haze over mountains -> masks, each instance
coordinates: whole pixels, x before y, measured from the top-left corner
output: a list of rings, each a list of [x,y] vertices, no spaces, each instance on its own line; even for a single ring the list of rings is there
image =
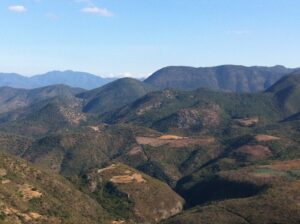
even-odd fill
[[[99,87],[108,83],[116,79],[114,78],[105,78],[94,75],[89,73],[81,72],[77,72],[69,70],[70,71],[54,71],[43,74],[30,77],[23,76],[19,74],[11,73],[0,73],[0,86],[6,86],[18,88],[23,88],[27,89],[36,88],[52,85],[59,84],[63,84],[68,85],[74,87],[78,87],[86,89],[91,89]]]
[[[269,67],[257,66],[249,67],[233,65],[222,65],[224,66],[198,68],[179,66],[173,66],[164,68],[154,73],[143,82],[157,89],[171,88],[183,90],[194,90],[198,88],[207,88],[224,91],[241,92],[253,92],[262,91],[268,88],[282,77],[298,69],[285,68],[284,66],[277,66]],[[62,72],[58,71],[55,71],[44,74],[30,77],[26,77],[16,74],[12,74],[0,73],[0,86],[6,86],[18,88],[26,88],[26,89],[42,87],[50,85],[62,84],[85,89],[93,89],[104,85],[112,81],[116,80],[116,78],[104,78],[87,73],[82,72],[66,71]]]

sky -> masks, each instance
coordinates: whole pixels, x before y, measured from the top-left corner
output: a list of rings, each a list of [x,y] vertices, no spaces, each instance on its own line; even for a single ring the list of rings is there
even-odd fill
[[[145,77],[163,67],[173,65],[180,65],[200,67],[228,64],[250,65],[263,65],[270,66],[280,64],[289,67],[300,67],[300,0],[294,0],[122,0],[0,0],[0,72],[14,72],[26,75],[40,74],[53,70],[70,70],[83,71],[103,76],[118,76]]]

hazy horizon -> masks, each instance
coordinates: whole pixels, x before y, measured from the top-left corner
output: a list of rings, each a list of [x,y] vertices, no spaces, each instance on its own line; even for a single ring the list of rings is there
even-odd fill
[[[287,67],[295,67],[299,66],[297,58],[300,47],[299,40],[300,30],[295,28],[300,26],[299,1],[291,0],[282,1],[278,0],[251,1],[235,0],[228,2],[217,0],[163,0],[142,1],[134,0],[50,0],[20,0],[16,1],[4,0],[0,2],[0,25],[2,29],[0,37],[0,72],[15,72],[29,76],[55,70],[70,70],[83,71],[102,76],[116,76],[145,77],[163,67],[171,65],[184,65],[196,67],[207,67],[226,64],[238,64],[247,66],[256,65],[272,66],[278,64],[283,64]]]
[[[152,72],[147,75],[143,76],[137,76],[129,73],[119,74],[120,75],[114,74],[97,74],[87,71],[80,71],[72,69],[60,70],[55,69],[55,70],[46,71],[41,73],[35,74],[24,74],[12,71],[10,72],[6,72],[0,71],[0,75],[1,73],[8,74],[16,74],[21,75],[25,77],[30,77],[28,78],[35,76],[44,75],[48,73],[55,72],[69,72],[67,71],[75,72],[79,72],[86,73],[97,76],[103,78],[117,78],[115,79],[121,78],[125,78],[127,77],[132,78],[143,79],[147,78],[162,68],[159,69]],[[236,66],[255,67],[268,67],[283,66],[287,68],[295,69],[299,68],[299,66],[295,67],[290,67],[283,65],[278,64],[276,65],[247,65],[227,64],[223,64],[223,65],[204,66],[200,66],[180,65],[170,65],[163,67],[163,68],[171,66],[171,67],[174,66],[192,67],[196,68],[205,67],[212,67],[223,66],[232,65]]]

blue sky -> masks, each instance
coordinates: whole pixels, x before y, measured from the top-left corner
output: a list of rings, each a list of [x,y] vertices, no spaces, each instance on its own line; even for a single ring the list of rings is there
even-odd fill
[[[299,58],[300,50],[300,0],[294,0],[123,0],[0,0],[0,72],[16,72],[27,75],[43,73],[50,70],[64,70],[68,69],[91,72],[98,75],[113,76],[145,76],[162,67],[170,65],[209,66],[224,64],[263,65],[271,65],[282,64],[292,68],[300,66]]]

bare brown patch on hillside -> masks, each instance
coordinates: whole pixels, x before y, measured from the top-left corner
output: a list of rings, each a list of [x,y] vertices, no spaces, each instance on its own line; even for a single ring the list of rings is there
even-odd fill
[[[176,140],[187,139],[187,137],[183,137],[174,135],[162,135],[164,136],[160,136],[159,139],[168,140]]]
[[[67,121],[71,124],[76,125],[80,124],[80,122],[85,121],[86,121],[87,117],[86,115],[77,111],[76,108],[77,105],[70,107],[60,107],[59,109],[62,114]]]
[[[241,154],[246,156],[248,160],[254,161],[267,158],[268,157],[272,155],[272,153],[268,147],[260,145],[245,145],[236,150],[236,153]]]
[[[8,216],[9,215],[15,214],[19,211],[13,208],[5,208],[3,211],[4,214]]]
[[[23,184],[25,185],[20,186],[19,191],[21,193],[24,200],[30,200],[35,198],[39,198],[42,197],[42,192],[41,194],[38,190],[31,186],[27,184]]]
[[[274,163],[270,165],[262,166],[261,167],[265,168],[269,168],[275,170],[281,171],[296,170],[300,169],[300,161],[299,159],[297,160],[280,161]]]
[[[110,181],[116,184],[126,184],[135,182],[138,183],[145,183],[146,181],[141,174],[135,173],[131,175],[127,175],[113,176],[110,180]]]
[[[136,140],[139,144],[144,145],[149,145],[154,147],[158,147],[164,145],[168,145],[172,147],[178,148],[183,147],[194,145],[205,145],[212,144],[215,142],[215,138],[211,137],[211,136],[195,138],[181,137],[177,136],[176,138],[169,139],[171,138],[161,138],[147,137],[143,137],[139,136],[141,137],[136,137]]]
[[[252,175],[255,177],[267,179],[273,178],[275,176],[273,174],[269,173],[253,173]]]
[[[1,184],[7,184],[11,183],[11,180],[7,179],[5,179],[1,181]]]
[[[43,216],[38,213],[34,212],[30,212],[29,215],[32,219],[39,219]]]
[[[274,141],[282,139],[280,138],[275,136],[260,134],[261,135],[256,135],[255,137],[256,141],[265,142],[270,141]]]
[[[112,221],[112,223],[110,224],[125,224],[125,221]]]
[[[188,108],[180,109],[177,114],[178,118],[178,128],[188,128],[201,124],[201,126],[206,127],[213,127],[219,125],[220,121],[221,121],[220,116],[220,112],[221,110],[219,105],[215,104],[211,104],[209,105],[193,108]]]
[[[146,102],[145,101],[142,105],[141,104],[137,110],[136,114],[140,116],[148,112],[149,111],[157,109],[161,107],[162,103],[161,98],[174,99],[175,97],[173,92],[169,90],[163,90],[162,93],[161,97],[156,97],[152,98]]]
[[[7,175],[7,171],[6,170],[1,168],[0,171],[0,177],[5,177]]]
[[[113,164],[109,166],[102,169],[100,169],[97,171],[99,174],[106,171],[113,170],[118,166],[115,164]]]
[[[250,127],[257,124],[259,122],[259,118],[255,117],[253,118],[248,118],[240,119],[236,119],[236,121],[237,121],[239,125],[246,127]]]
[[[100,132],[100,128],[97,126],[90,126],[88,127],[94,131],[99,132]]]
[[[132,156],[135,155],[143,153],[143,152],[140,146],[135,146],[137,147],[133,147],[127,154]]]
[[[159,102],[148,102],[140,108],[137,111],[137,115],[139,115],[139,116],[144,114],[149,111],[153,109],[159,108],[160,107],[162,103],[158,101]]]
[[[6,208],[2,211],[5,216],[15,216],[22,219],[26,222],[34,221],[39,219],[46,218],[36,212],[23,213],[16,209],[12,208]]]

